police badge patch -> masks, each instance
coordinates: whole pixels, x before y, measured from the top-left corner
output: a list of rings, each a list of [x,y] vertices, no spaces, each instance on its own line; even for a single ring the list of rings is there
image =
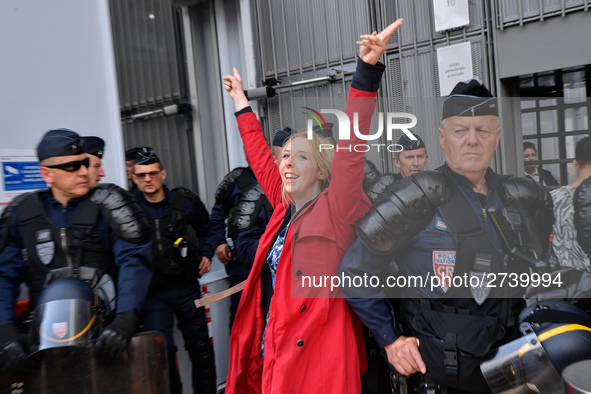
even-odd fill
[[[55,245],[51,237],[51,230],[48,229],[44,230],[40,230],[36,232],[36,238],[37,242],[36,247],[36,251],[39,258],[43,264],[48,265],[52,260],[54,256],[55,252]]]
[[[66,322],[59,322],[57,323],[53,323],[52,326],[52,330],[55,337],[59,339],[63,338],[66,334],[68,330],[68,323]]]
[[[450,286],[454,271],[455,267],[456,257],[456,251],[433,251],[433,267],[435,275],[440,278],[441,288],[446,293]]]
[[[470,289],[473,297],[476,303],[480,306],[485,301],[490,293],[491,288],[488,286],[489,280],[489,276],[484,272],[480,272],[472,271],[470,274]]]

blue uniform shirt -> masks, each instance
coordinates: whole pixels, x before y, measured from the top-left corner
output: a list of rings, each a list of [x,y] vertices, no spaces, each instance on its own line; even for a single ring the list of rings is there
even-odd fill
[[[432,219],[419,233],[414,236],[406,247],[390,255],[377,255],[368,250],[358,238],[353,244],[339,266],[339,276],[346,276],[379,275],[389,268],[393,259],[400,271],[394,275],[414,276],[422,276],[429,284],[428,276],[434,276],[440,268],[437,259],[450,255],[455,262],[456,244],[454,238],[447,230],[444,222],[437,211]],[[384,347],[395,341],[401,334],[396,325],[394,310],[381,289],[368,287],[360,288],[342,288],[343,293],[348,299],[349,303],[365,325],[371,330],[379,346]],[[485,216],[483,210],[491,207],[502,208],[502,204],[495,187],[495,173],[489,168],[484,176],[490,189],[487,196],[481,195],[482,202],[474,191],[472,184],[467,178],[454,172],[445,164],[445,173],[450,176],[457,188],[476,214],[483,230],[497,247],[501,249],[501,242],[489,218]],[[428,286],[415,288],[420,294],[432,298],[438,298],[444,295],[444,289],[438,286],[432,293]]]
[[[139,311],[146,296],[152,275],[152,260],[151,241],[140,243],[132,243],[117,238],[107,223],[100,215],[91,233],[100,236],[107,247],[112,250],[115,262],[119,269],[117,304],[117,312]],[[28,280],[24,276],[24,263],[22,254],[23,244],[16,212],[10,219],[8,237],[10,242],[0,253],[0,324],[14,322],[14,308],[21,282]],[[48,218],[60,228],[68,227],[71,221],[78,203],[87,196],[71,199],[65,207],[53,197],[49,189],[40,195],[42,204]]]

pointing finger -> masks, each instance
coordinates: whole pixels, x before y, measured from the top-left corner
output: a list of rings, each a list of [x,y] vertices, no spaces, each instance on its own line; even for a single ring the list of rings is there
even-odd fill
[[[398,20],[391,24],[378,34],[378,36],[386,42],[390,39],[394,32],[399,28],[402,23],[403,19],[398,19]]]

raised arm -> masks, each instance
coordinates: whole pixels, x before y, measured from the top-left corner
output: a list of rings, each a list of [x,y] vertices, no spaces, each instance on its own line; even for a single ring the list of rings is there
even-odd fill
[[[242,80],[236,68],[233,68],[233,75],[227,75],[223,77],[224,87],[234,102],[235,106],[239,129],[244,145],[247,160],[254,172],[257,179],[267,198],[274,208],[282,199],[281,194],[282,186],[281,177],[261,128],[260,122],[252,112],[242,86]]]
[[[384,65],[379,63],[379,59],[386,50],[388,40],[401,24],[403,20],[399,19],[380,32],[360,36],[361,40],[356,42],[360,47],[360,57],[354,76],[347,103],[346,113],[350,120],[350,139],[340,139],[332,166],[333,176],[330,186],[330,193],[331,205],[336,215],[343,224],[349,224],[358,219],[356,208],[363,196],[362,183],[364,176],[363,166],[364,166],[364,149],[354,150],[355,146],[366,142],[357,137],[353,129],[354,125],[354,114],[358,115],[358,128],[361,133],[368,134],[376,102],[376,97],[382,75],[385,69]]]

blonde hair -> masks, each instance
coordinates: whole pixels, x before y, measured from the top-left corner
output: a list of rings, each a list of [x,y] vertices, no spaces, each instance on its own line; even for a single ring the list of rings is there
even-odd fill
[[[317,163],[319,170],[325,175],[324,179],[320,180],[321,184],[321,192],[328,188],[332,177],[332,164],[335,152],[334,145],[324,138],[315,133],[310,141],[307,137],[307,132],[298,132],[291,135],[289,139],[284,144],[282,148],[282,157],[287,147],[295,138],[303,138],[307,140],[312,149],[312,153]],[[282,195],[284,202],[288,203],[292,202],[291,196],[285,191],[285,185],[283,185],[282,191]],[[330,145],[331,149],[326,146],[320,149],[321,144],[324,145]]]

